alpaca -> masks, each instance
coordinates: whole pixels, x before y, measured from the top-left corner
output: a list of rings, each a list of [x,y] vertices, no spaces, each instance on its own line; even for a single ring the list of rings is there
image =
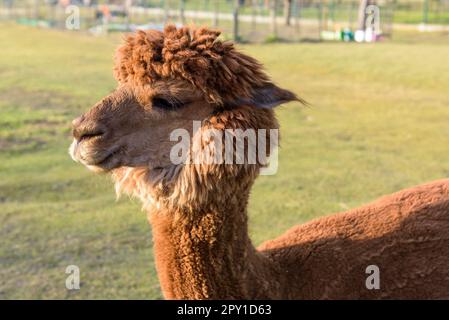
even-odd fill
[[[164,31],[142,31],[129,35],[116,54],[114,71],[118,88],[73,122],[73,142],[70,148],[71,158],[95,172],[111,173],[118,194],[124,193],[139,198],[148,214],[153,233],[156,266],[163,294],[168,299],[322,299],[449,298],[449,180],[441,180],[384,197],[369,205],[316,220],[294,227],[278,238],[264,243],[256,249],[252,244],[248,234],[247,205],[251,187],[265,163],[249,163],[247,156],[241,164],[186,162],[174,164],[169,153],[178,144],[169,135],[180,127],[191,135],[190,147],[195,144],[202,150],[212,142],[201,134],[209,129],[278,129],[273,107],[291,101],[303,101],[294,94],[275,85],[266,74],[258,61],[238,51],[231,42],[219,41],[219,32],[205,28],[192,29],[167,26]],[[372,265],[377,273],[377,285],[369,287]],[[200,121],[200,129],[193,130],[192,121]],[[187,158],[191,157],[193,149],[188,149]],[[244,150],[255,144],[247,142]],[[259,141],[254,147],[262,148]]]

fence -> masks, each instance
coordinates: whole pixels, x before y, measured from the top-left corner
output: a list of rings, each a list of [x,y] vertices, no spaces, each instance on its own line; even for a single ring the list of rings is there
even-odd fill
[[[126,31],[140,26],[158,28],[169,22],[180,24],[210,25],[222,29],[225,37],[245,41],[256,42],[276,40],[294,41],[319,40],[323,31],[335,31],[345,28],[355,30],[357,26],[357,15],[360,2],[353,0],[133,0],[114,0],[98,2],[94,0],[0,0],[0,19],[16,20],[21,23],[59,28],[65,28],[67,16],[65,6],[70,3],[78,6],[80,14],[80,29],[96,32],[113,31]],[[419,2],[402,0],[379,0],[375,2],[380,8],[381,30],[387,34],[391,33],[392,22],[413,23],[449,23],[449,0],[423,0]],[[104,2],[110,3],[107,20],[105,19]]]
[[[449,0],[431,0],[415,1],[411,1],[397,2],[395,6],[395,22],[406,23],[411,23],[415,24],[419,23],[430,24],[449,24]]]

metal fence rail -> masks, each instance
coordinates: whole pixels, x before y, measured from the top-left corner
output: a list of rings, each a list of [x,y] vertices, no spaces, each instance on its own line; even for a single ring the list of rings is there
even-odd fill
[[[355,0],[111,0],[107,1],[87,0],[0,0],[0,20],[15,20],[20,23],[58,28],[66,28],[66,21],[69,14],[66,11],[67,5],[76,5],[79,10],[79,29],[96,32],[117,31],[126,31],[144,25],[160,29],[166,23],[205,25],[217,27],[223,30],[224,36],[242,41],[257,42],[280,40],[289,41],[320,40],[323,30],[332,32],[347,28],[353,30],[357,29],[357,15],[360,2]],[[380,9],[381,30],[386,34],[391,33],[392,22],[408,23],[449,23],[449,0],[423,0],[419,1],[391,0],[376,0],[376,4]],[[109,2],[108,13],[104,8],[105,2]]]

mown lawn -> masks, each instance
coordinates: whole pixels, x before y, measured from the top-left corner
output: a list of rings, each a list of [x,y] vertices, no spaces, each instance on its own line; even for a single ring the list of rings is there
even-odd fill
[[[81,34],[27,28],[7,24],[0,28],[0,298],[103,298],[107,299],[126,298],[149,299],[161,298],[152,252],[151,230],[138,203],[125,199],[116,202],[113,187],[108,176],[95,176],[71,160],[67,153],[70,140],[70,120],[115,88],[111,70],[113,51],[120,39],[116,36],[97,38]],[[324,215],[354,207],[396,190],[449,175],[449,46],[447,35],[426,42],[402,41],[368,45],[346,44],[279,44],[244,46],[243,50],[263,61],[277,83],[298,93],[312,104],[310,108],[294,103],[278,108],[282,139],[279,170],[276,175],[261,177],[253,190],[250,206],[251,235],[256,244],[280,234],[290,226]],[[65,287],[66,267],[73,264],[81,268],[81,290],[69,292]]]

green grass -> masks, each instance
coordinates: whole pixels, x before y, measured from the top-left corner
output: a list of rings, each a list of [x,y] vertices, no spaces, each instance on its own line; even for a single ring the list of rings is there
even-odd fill
[[[70,141],[70,121],[115,87],[111,71],[113,51],[119,40],[117,36],[97,38],[75,33],[42,30],[12,25],[1,25],[0,90],[0,298],[56,298],[60,299],[105,298],[126,298],[149,299],[161,298],[152,252],[151,230],[138,203],[124,199],[116,202],[112,184],[107,176],[95,176],[69,158],[67,151]],[[324,215],[354,207],[405,187],[449,176],[449,62],[449,44],[443,36],[435,36],[423,42],[409,41],[408,36],[398,36],[396,42],[371,44],[322,43],[318,44],[273,44],[242,46],[243,50],[261,60],[277,83],[298,93],[313,105],[307,108],[294,103],[278,108],[282,138],[279,171],[275,176],[260,177],[253,190],[250,203],[251,236],[256,244],[280,234],[290,226]],[[81,290],[70,292],[65,289],[65,268],[73,263],[81,268]]]

